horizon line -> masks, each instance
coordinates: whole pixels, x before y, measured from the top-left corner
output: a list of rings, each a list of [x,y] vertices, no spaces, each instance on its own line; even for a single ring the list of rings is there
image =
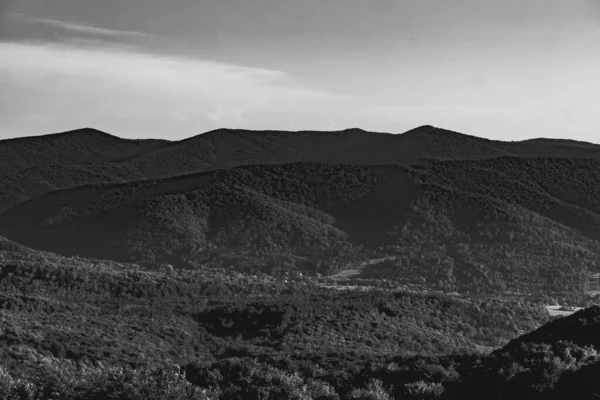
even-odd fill
[[[330,130],[325,129],[317,130],[297,130],[275,129],[259,129],[237,128],[217,128],[193,135],[185,138],[174,140],[159,138],[129,138],[109,133],[103,130],[91,127],[76,128],[57,132],[35,135],[29,135],[10,137],[0,139],[0,143],[7,141],[22,140],[77,133],[84,131],[93,131],[120,139],[126,141],[146,141],[150,140],[174,143],[187,141],[200,136],[221,131],[236,131],[253,132],[257,133],[262,132],[309,133],[333,133],[356,130],[371,134],[388,135],[401,135],[425,129],[430,129],[452,133],[470,137],[491,142],[512,143],[521,143],[531,141],[547,140],[589,144],[600,146],[600,143],[586,141],[567,138],[553,138],[540,136],[527,139],[515,140],[506,140],[492,139],[438,127],[433,125],[425,124],[405,131],[396,133],[390,132],[371,131],[358,127],[351,127],[342,129]]]

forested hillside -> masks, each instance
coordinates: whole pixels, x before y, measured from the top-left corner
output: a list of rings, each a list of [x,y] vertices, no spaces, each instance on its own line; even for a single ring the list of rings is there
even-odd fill
[[[532,399],[596,398],[595,378],[600,366],[597,335],[600,307],[590,285],[590,275],[599,271],[600,239],[600,147],[590,143],[543,139],[514,142],[492,141],[426,126],[398,135],[350,129],[337,132],[294,132],[218,130],[181,141],[126,140],[91,129],[37,137],[0,141],[0,292],[0,399],[173,399],[239,399],[352,400],[429,399],[447,400],[527,398]],[[550,317],[547,305],[590,307],[567,317]]]
[[[600,159],[600,147],[589,143],[544,139],[515,142],[493,141],[428,126],[422,126],[402,134],[377,133],[354,129],[330,132],[247,131],[243,130],[219,129],[177,142],[161,140],[126,140],[91,128],[50,135],[4,140],[0,141],[0,211],[4,211],[22,202],[51,191],[98,183],[119,183],[145,179],[156,179],[244,165],[308,162],[359,165],[377,165],[398,164],[409,165],[448,160],[476,160],[507,156],[522,157],[555,157]]]
[[[122,261],[151,261],[192,268],[204,265],[227,266],[235,269],[273,272],[282,268],[325,274],[333,273],[374,255],[388,256],[388,262],[363,269],[364,275],[424,284],[448,291],[512,290],[529,292],[585,290],[588,272],[595,272],[600,238],[598,205],[600,178],[600,161],[580,159],[499,157],[491,160],[442,162],[421,166],[370,166],[300,163],[273,165],[257,165],[170,178],[106,185],[91,185],[49,193],[9,210],[0,217],[0,232],[10,238],[29,246],[69,255],[77,255]],[[268,260],[274,257],[286,261],[275,265]]]
[[[552,321],[528,336],[517,336],[540,326],[549,319],[541,303],[518,298],[486,296],[467,298],[396,288],[365,287],[363,291],[336,290],[327,279],[300,277],[283,280],[266,275],[231,273],[224,270],[185,271],[148,269],[143,266],[77,258],[67,258],[26,248],[3,238],[0,242],[0,329],[0,394],[7,399],[84,399],[107,398],[136,399],[259,399],[265,397],[301,399],[388,399],[393,398],[442,399],[506,398],[523,394],[534,399],[558,399],[575,390],[591,398],[596,392],[589,378],[597,371],[600,360],[591,335],[599,307],[594,307],[562,320]],[[510,342],[492,354],[488,352]]]

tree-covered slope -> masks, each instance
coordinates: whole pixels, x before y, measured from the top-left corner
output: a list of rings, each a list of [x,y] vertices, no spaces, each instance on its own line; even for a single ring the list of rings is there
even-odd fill
[[[596,192],[600,179],[600,163],[594,160],[498,158],[491,160],[436,163],[426,166],[366,166],[301,163],[278,165],[257,165],[151,181],[147,180],[121,184],[88,186],[50,193],[25,203],[0,216],[0,230],[7,237],[30,246],[66,254],[74,254],[118,260],[152,260],[197,266],[225,256],[240,257],[259,268],[267,257],[278,254],[322,273],[334,272],[343,267],[345,260],[377,252],[396,257],[387,264],[365,269],[362,273],[424,283],[448,290],[468,290],[475,287],[502,290],[584,290],[588,270],[593,272],[600,247],[596,241],[599,236]],[[315,260],[332,260],[337,257],[339,262],[316,265]]]
[[[249,275],[216,270],[195,271],[146,269],[136,265],[58,256],[27,249],[0,238],[0,394],[6,398],[51,399],[129,398],[134,399],[260,399],[265,393],[284,398],[345,399],[382,398],[448,399],[507,398],[525,395],[534,399],[559,399],[573,393],[590,399],[598,393],[593,380],[600,361],[594,336],[587,333],[587,325],[594,325],[598,314],[597,306],[549,324],[543,305],[518,298],[491,297],[465,298],[403,290],[342,291],[322,286],[326,281],[305,277],[283,280],[264,275]],[[516,339],[495,353],[487,354],[489,350],[506,344],[512,337]],[[534,333],[517,338],[520,333],[538,328]]]
[[[85,129],[57,134],[0,141],[0,211],[4,211],[25,201],[51,191],[98,183],[119,183],[145,179],[157,179],[245,165],[309,162],[356,165],[375,165],[398,164],[409,165],[448,160],[480,160],[506,156],[521,157],[559,157],[575,159],[582,158],[600,159],[599,146],[587,143],[545,139],[517,142],[504,142],[488,140],[428,126],[423,126],[401,134],[376,133],[355,129],[331,132],[314,132],[256,131],[221,129],[179,141],[149,140],[126,140],[92,129]]]

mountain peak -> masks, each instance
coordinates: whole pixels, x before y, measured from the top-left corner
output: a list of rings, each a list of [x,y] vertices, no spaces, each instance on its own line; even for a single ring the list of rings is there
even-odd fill
[[[424,125],[417,127],[405,132],[404,134],[427,134],[439,130],[439,129],[431,125]]]
[[[81,128],[68,131],[62,132],[66,134],[72,133],[73,134],[79,133],[92,134],[97,134],[114,136],[95,128],[89,127],[85,127]]]

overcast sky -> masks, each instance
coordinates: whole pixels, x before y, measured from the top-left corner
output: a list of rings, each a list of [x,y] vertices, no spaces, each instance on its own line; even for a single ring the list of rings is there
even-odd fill
[[[296,130],[308,129],[331,130],[352,127],[397,133],[426,124],[493,139],[517,140],[535,137],[561,137],[600,143],[600,0],[151,0],[0,0],[0,138],[52,133],[83,127],[94,127],[122,137],[156,137],[180,139],[221,127]]]

